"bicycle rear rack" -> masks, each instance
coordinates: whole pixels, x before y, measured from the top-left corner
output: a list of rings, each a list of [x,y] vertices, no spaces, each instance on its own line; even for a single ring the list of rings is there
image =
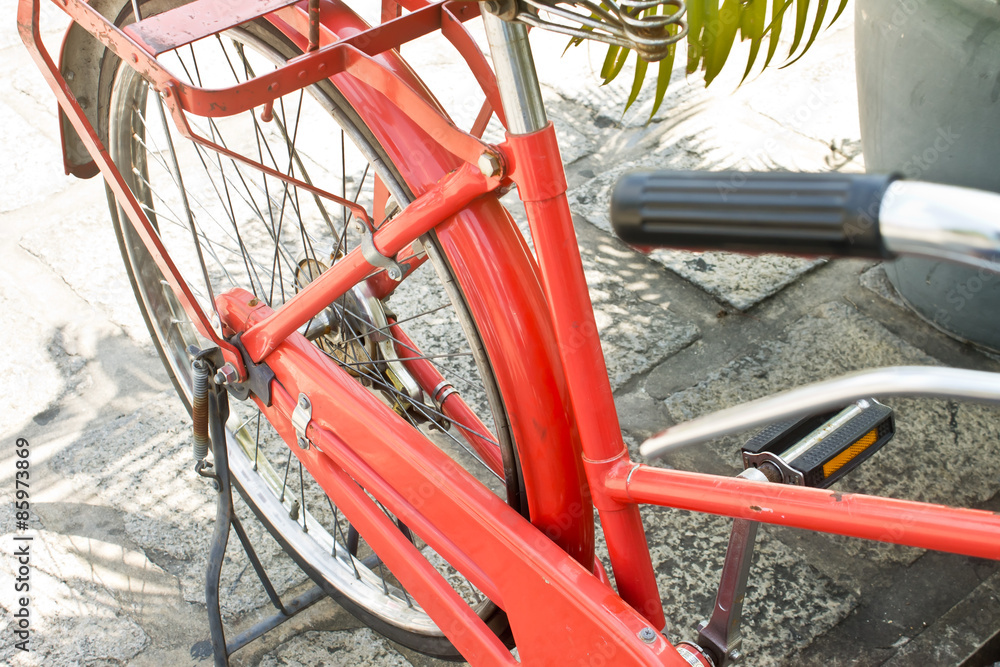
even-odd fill
[[[504,123],[497,86],[485,59],[461,24],[479,15],[477,3],[454,1],[428,3],[422,0],[401,1],[411,12],[341,40],[320,25],[318,14],[304,11],[296,0],[197,0],[119,29],[82,0],[52,0],[76,22],[150,82],[161,95],[181,134],[190,139],[235,159],[242,159],[192,132],[185,114],[211,118],[230,116],[272,103],[278,98],[348,71],[411,113],[446,150],[466,162],[475,164],[486,148],[476,137],[460,130],[431,102],[410,87],[401,85],[372,58],[422,36],[438,31],[450,40],[475,73],[490,107]],[[232,87],[220,89],[201,88],[182,81],[157,60],[157,56],[264,16],[273,22],[283,23],[310,39],[299,45],[304,53],[269,72]],[[363,209],[323,191],[313,193],[344,205],[367,222]],[[314,192],[310,185],[296,181],[295,186]],[[275,179],[290,180],[284,174],[274,173]]]

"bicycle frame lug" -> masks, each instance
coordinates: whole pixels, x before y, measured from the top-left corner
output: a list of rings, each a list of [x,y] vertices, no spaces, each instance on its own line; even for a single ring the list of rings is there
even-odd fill
[[[275,374],[266,363],[254,363],[249,356],[241,340],[242,332],[232,339],[232,344],[239,351],[247,371],[247,378],[234,382],[225,384],[227,391],[240,401],[247,400],[251,394],[260,398],[269,407],[272,401],[272,394],[271,383],[275,378]]]
[[[307,394],[301,393],[291,416],[291,420],[296,433],[298,446],[304,450],[309,449],[311,442],[306,434],[309,425],[312,420],[312,406]]]

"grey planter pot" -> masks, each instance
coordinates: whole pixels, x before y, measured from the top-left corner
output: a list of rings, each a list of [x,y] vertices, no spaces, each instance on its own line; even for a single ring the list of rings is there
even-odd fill
[[[900,171],[908,178],[965,186],[1000,192],[1000,0],[856,0],[855,39],[862,147],[869,172]],[[920,258],[905,258],[885,266],[890,279],[906,301],[924,317],[953,336],[1000,351],[1000,271],[968,269]]]

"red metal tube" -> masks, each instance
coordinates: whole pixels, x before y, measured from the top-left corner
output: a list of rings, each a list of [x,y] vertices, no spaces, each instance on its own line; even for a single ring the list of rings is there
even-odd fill
[[[593,559],[584,568],[497,497],[302,336],[294,332],[268,359],[281,384],[270,407],[254,399],[294,452],[353,524],[358,519],[372,520],[378,509],[353,492],[359,484],[508,613],[523,664],[551,665],[590,664],[598,655],[604,664],[642,665],[687,664],[661,635],[648,644],[637,635],[649,623],[593,575]],[[490,664],[491,649],[478,623],[448,623],[458,612],[436,573],[409,563],[412,552],[398,539],[401,533],[380,519],[377,525],[359,528],[390,566],[402,565],[400,579],[430,613],[443,612],[444,630],[465,651],[470,639],[461,635],[471,630],[480,635],[469,650],[473,660]],[[224,323],[236,331],[268,316],[270,309],[244,290],[236,289],[219,298]],[[312,419],[305,432],[315,445],[304,450],[294,445],[296,433],[290,421],[291,399],[305,392],[312,404]]]
[[[665,627],[665,619],[638,507],[634,505],[610,503],[603,498],[602,463],[610,465],[628,457],[620,429],[589,292],[586,284],[571,214],[565,194],[566,184],[552,123],[543,130],[527,135],[507,135],[513,161],[512,178],[518,183],[520,196],[524,202],[538,258],[541,279],[551,312],[579,432],[594,504],[598,509],[609,548],[609,557],[621,597],[636,609],[657,629]]]
[[[479,327],[507,410],[522,417],[509,425],[521,455],[521,464],[532,522],[588,569],[593,560],[594,528],[591,504],[580,458],[578,441],[570,423],[567,390],[535,264],[516,225],[495,198],[481,197],[434,231],[466,296],[470,310]],[[413,193],[420,194],[434,187],[441,178],[461,164],[451,153],[440,148],[427,128],[367,82],[342,72],[330,79],[358,111]],[[321,23],[338,39],[368,30],[368,26],[342,4],[322,0]],[[373,57],[380,65],[437,107],[433,97],[394,50]],[[284,34],[304,47],[302,34],[290,29]]]
[[[517,665],[505,647],[394,524],[374,503],[347,472],[333,463],[324,453],[336,453],[349,458],[358,465],[364,465],[340,440],[323,428],[311,428],[309,434],[322,449],[303,450],[297,447],[293,449],[313,477],[319,481],[335,503],[351,521],[390,570],[420,602],[440,627],[449,629],[448,636],[467,658],[489,664]],[[279,384],[275,384],[272,412],[278,412],[289,423],[297,400]],[[480,578],[477,582],[496,597],[497,592]],[[413,525],[418,514],[412,512],[406,517]],[[393,490],[377,489],[385,493]]]
[[[20,37],[52,90],[61,108],[86,147],[124,213],[142,241],[154,262],[198,332],[220,348],[226,362],[232,364],[242,378],[246,373],[239,351],[228,342],[220,338],[183,277],[164,248],[159,236],[129,188],[100,138],[42,42],[39,24],[40,9],[39,0],[19,0],[17,18]]]
[[[640,464],[631,469],[616,469],[608,476],[606,489],[612,497],[622,502],[651,504],[749,519],[758,521],[991,559],[1000,559],[1000,516],[992,512],[803,487],[773,484],[692,472],[654,468]]]

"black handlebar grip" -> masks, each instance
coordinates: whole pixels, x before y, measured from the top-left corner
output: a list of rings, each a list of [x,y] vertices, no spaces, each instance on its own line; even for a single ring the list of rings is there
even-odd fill
[[[878,224],[879,209],[887,187],[898,175],[714,172],[645,171],[626,174],[617,183],[612,193],[611,220],[616,233],[627,243],[642,247],[665,247],[701,250],[723,250],[755,253],[770,252],[801,255],[888,258],[893,255],[883,246]]]

